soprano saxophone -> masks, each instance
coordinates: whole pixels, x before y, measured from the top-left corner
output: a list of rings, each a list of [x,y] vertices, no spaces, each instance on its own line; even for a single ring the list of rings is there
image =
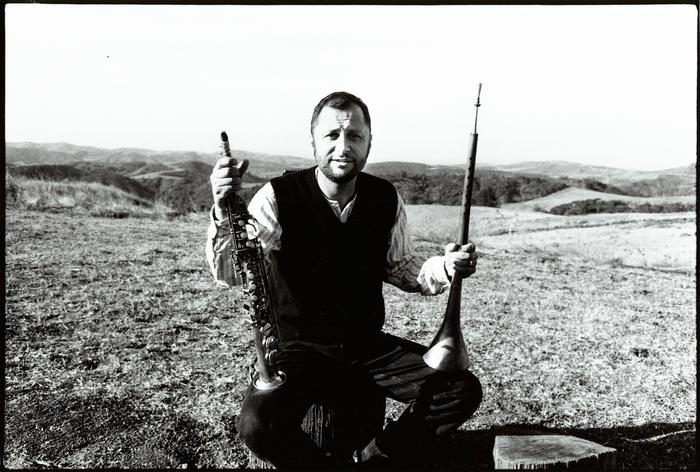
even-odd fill
[[[286,375],[275,368],[275,361],[279,353],[278,349],[279,343],[269,297],[270,291],[265,269],[265,262],[261,244],[257,238],[249,236],[245,226],[254,222],[242,198],[234,192],[227,198],[226,205],[231,241],[231,256],[234,263],[236,273],[241,283],[248,300],[243,305],[250,315],[256,354],[256,374],[253,380],[254,386],[260,390],[270,390],[278,387],[285,382]],[[221,131],[222,150],[227,157],[232,157],[226,132]]]

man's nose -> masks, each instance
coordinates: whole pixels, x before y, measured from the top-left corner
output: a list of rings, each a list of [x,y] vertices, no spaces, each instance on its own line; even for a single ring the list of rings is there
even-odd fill
[[[338,153],[344,154],[349,148],[349,141],[342,132],[338,138],[336,142],[336,149]]]

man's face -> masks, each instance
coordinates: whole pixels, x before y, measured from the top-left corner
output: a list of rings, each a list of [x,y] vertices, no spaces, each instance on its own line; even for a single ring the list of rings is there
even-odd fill
[[[366,163],[371,143],[371,133],[364,120],[362,111],[357,105],[352,105],[347,111],[325,106],[320,112],[312,134],[312,143],[314,150],[314,156],[320,171],[330,180],[337,183],[347,183],[357,176],[364,167]]]

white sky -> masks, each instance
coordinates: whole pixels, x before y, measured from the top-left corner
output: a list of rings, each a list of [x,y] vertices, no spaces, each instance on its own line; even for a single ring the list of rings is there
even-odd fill
[[[660,169],[696,162],[697,11],[693,5],[560,6],[313,6],[61,5],[18,4],[6,6],[6,141],[67,142],[83,145],[217,152],[219,130],[227,130],[234,149],[311,157],[308,124],[315,103],[326,94],[341,89],[358,95],[369,105],[373,127],[372,161],[400,160],[442,164],[461,164],[466,160],[466,142],[473,125],[477,84],[483,82],[479,123],[479,162],[497,164],[531,160],[562,160],[624,168]]]

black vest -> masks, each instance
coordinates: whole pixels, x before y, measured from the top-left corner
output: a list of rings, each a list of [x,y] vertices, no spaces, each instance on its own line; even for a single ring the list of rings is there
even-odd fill
[[[346,223],[340,223],[317,184],[314,168],[287,173],[271,180],[277,202],[279,223],[282,229],[281,250],[271,253],[270,282],[272,305],[282,341],[303,341],[326,344],[333,344],[360,339],[364,335],[380,331],[384,322],[384,303],[382,291],[390,233],[395,221],[398,194],[392,184],[385,180],[360,172],[356,181],[356,198],[352,212]]]

